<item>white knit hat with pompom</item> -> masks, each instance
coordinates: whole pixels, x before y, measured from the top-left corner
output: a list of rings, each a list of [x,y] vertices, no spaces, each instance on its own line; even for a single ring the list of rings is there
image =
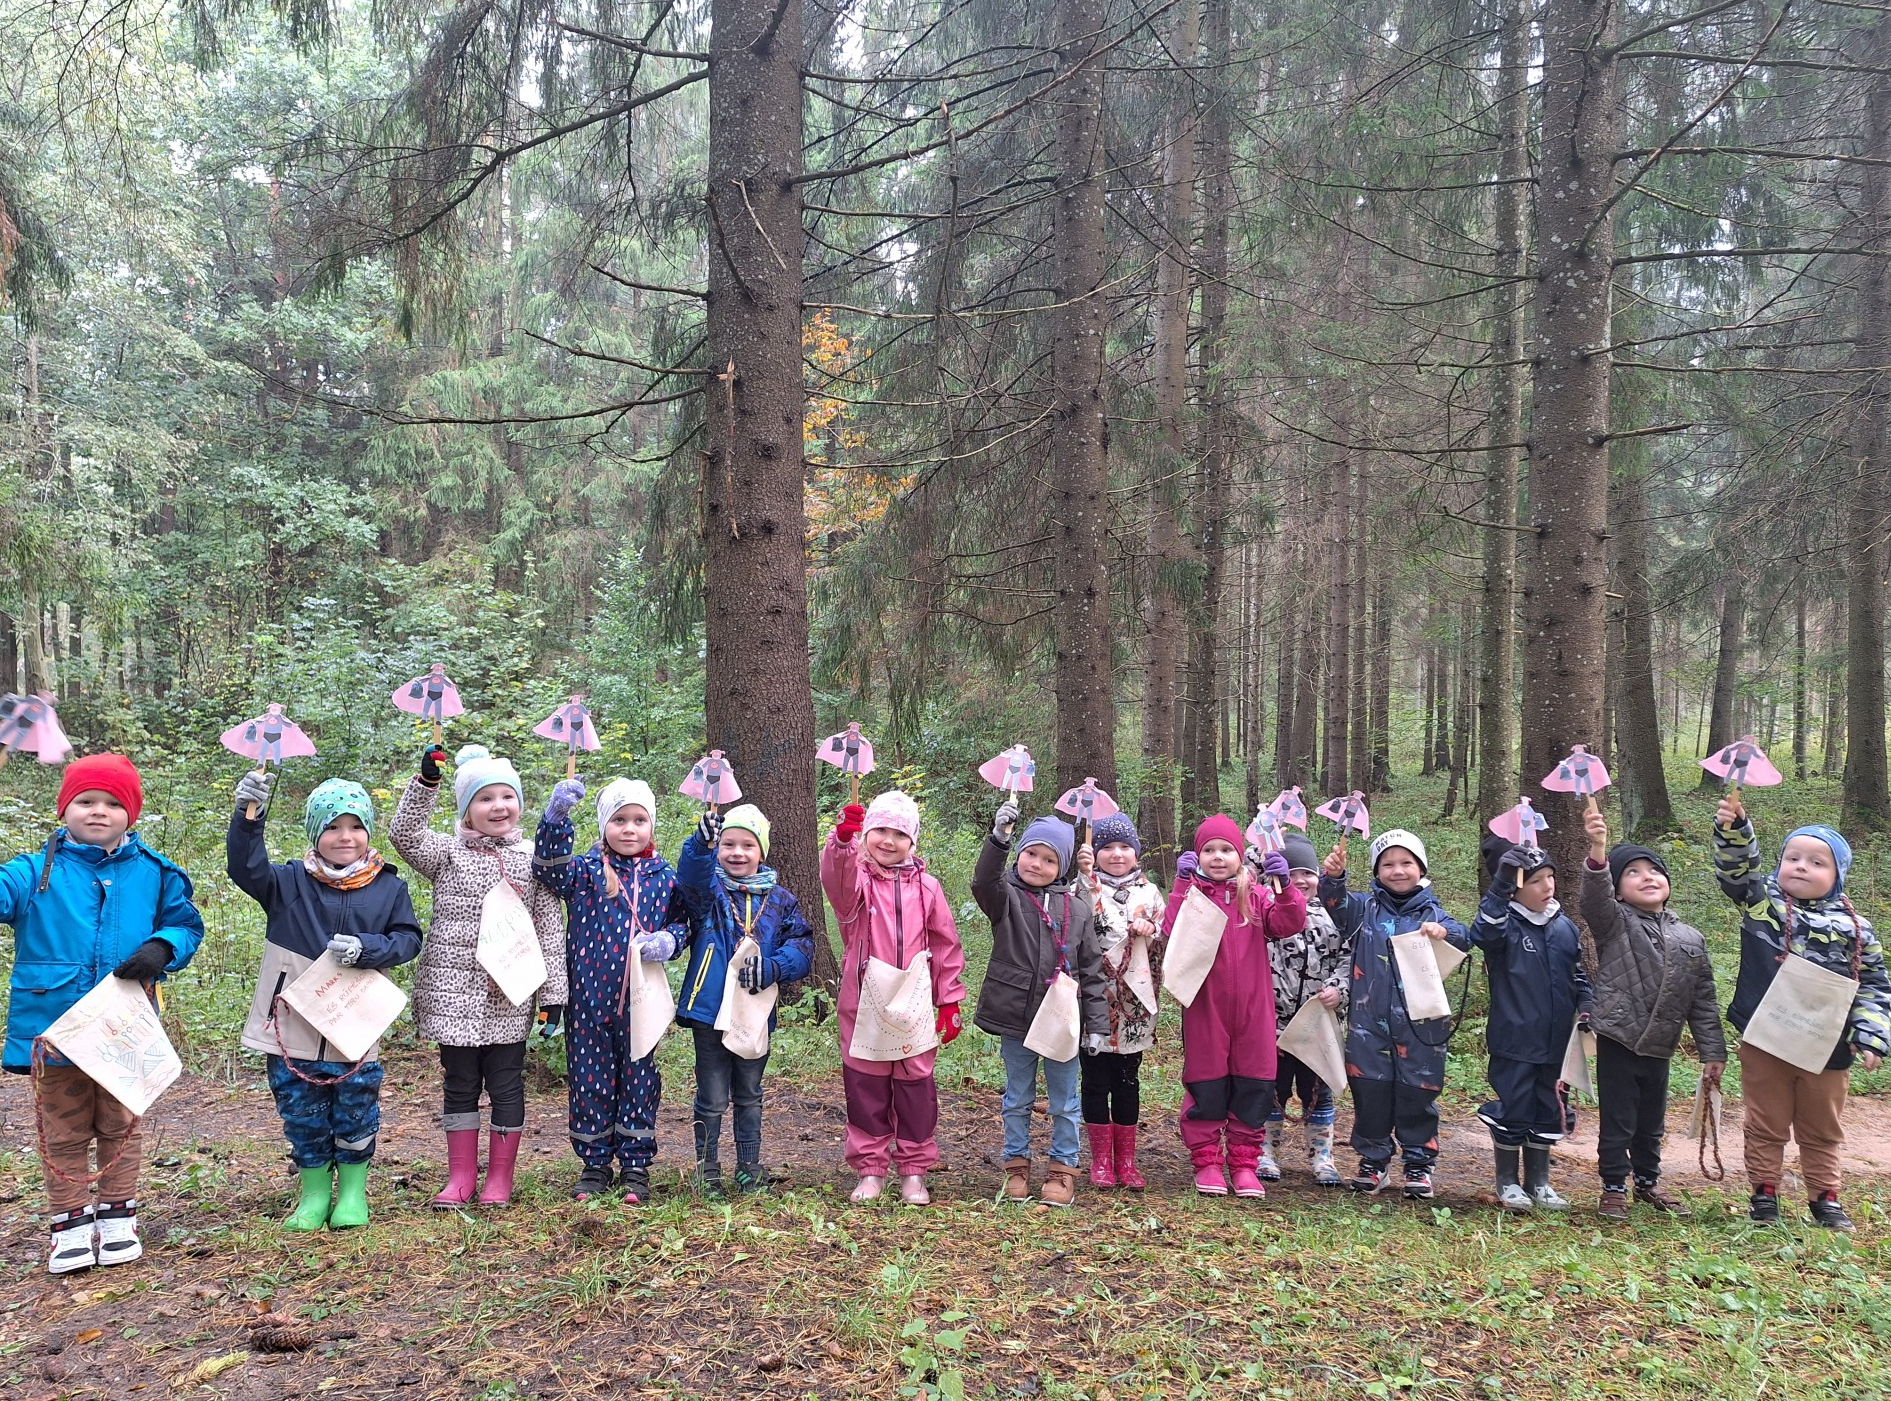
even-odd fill
[[[524,806],[523,788],[518,772],[510,760],[492,755],[486,745],[470,744],[460,749],[455,757],[453,788],[459,819],[464,821],[469,804],[478,792],[489,786],[501,785],[510,787],[518,797],[522,810]]]

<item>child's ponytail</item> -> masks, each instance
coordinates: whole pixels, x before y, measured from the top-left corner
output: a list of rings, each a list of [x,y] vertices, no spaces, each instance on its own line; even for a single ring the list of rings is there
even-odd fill
[[[614,901],[620,897],[622,890],[621,881],[617,874],[607,849],[601,849],[600,853],[604,891],[606,898]]]

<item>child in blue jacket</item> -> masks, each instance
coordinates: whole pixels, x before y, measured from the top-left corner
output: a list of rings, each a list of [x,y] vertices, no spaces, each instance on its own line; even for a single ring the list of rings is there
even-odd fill
[[[1506,1211],[1567,1210],[1569,1203],[1550,1184],[1550,1149],[1565,1133],[1565,1116],[1558,1083],[1575,1020],[1591,1011],[1592,989],[1582,969],[1580,935],[1555,898],[1556,872],[1552,858],[1539,848],[1506,844],[1495,860],[1492,878],[1471,935],[1483,954],[1490,987],[1490,1011],[1488,1023],[1489,1081],[1497,1098],[1483,1105],[1478,1115],[1492,1133],[1499,1204]]]
[[[619,1163],[615,1186],[628,1206],[648,1201],[662,1084],[654,1047],[640,1059],[632,1055],[632,1027],[626,1010],[631,945],[642,962],[668,962],[687,941],[688,930],[673,868],[654,848],[657,801],[647,782],[619,777],[606,785],[594,803],[601,841],[589,851],[574,858],[575,829],[569,814],[586,793],[582,778],[557,783],[536,833],[534,879],[567,903],[569,1135],[582,1167],[572,1194],[578,1201],[613,1190],[612,1161]]]
[[[1348,892],[1345,855],[1337,844],[1323,862],[1318,898],[1352,948],[1345,1061],[1354,1107],[1353,1147],[1362,1161],[1348,1185],[1356,1192],[1376,1193],[1387,1184],[1395,1138],[1403,1160],[1403,1191],[1406,1198],[1422,1200],[1434,1196],[1432,1173],[1438,1150],[1439,1113],[1436,1100],[1443,1087],[1451,1019],[1412,1020],[1407,1013],[1404,991],[1390,941],[1397,934],[1420,932],[1464,951],[1470,949],[1470,933],[1444,909],[1430,886],[1425,843],[1409,831],[1394,829],[1381,834],[1369,847],[1372,878],[1367,895]]]
[[[731,1053],[715,1025],[720,1009],[730,960],[743,937],[753,937],[761,951],[736,970],[738,986],[749,995],[806,978],[812,967],[812,931],[793,894],[778,883],[775,870],[763,863],[769,849],[770,822],[758,807],[744,803],[722,816],[708,809],[682,848],[676,875],[693,925],[690,956],[676,1019],[691,1028],[694,1039],[696,1090],[693,1112],[699,1183],[706,1191],[720,1191],[719,1142],[723,1115],[733,1099],[737,1190],[747,1192],[767,1186],[761,1166],[762,1082],[768,1054],[750,1059]]]
[[[240,780],[226,840],[227,874],[266,911],[266,938],[251,1010],[240,1040],[245,1049],[264,1054],[267,1077],[299,1177],[299,1202],[282,1225],[291,1232],[364,1227],[370,1217],[365,1185],[380,1126],[380,1095],[384,1074],[376,1044],[352,1064],[341,1058],[325,1037],[279,998],[325,951],[344,966],[383,970],[410,962],[420,954],[422,935],[406,883],[373,845],[373,803],[362,785],[335,777],[310,792],[303,816],[309,847],[300,860],[271,864],[264,839],[266,810],[275,774],[257,771]]]
[[[66,767],[56,803],[61,822],[39,855],[20,854],[0,868],[0,921],[14,926],[15,939],[3,1065],[7,1072],[34,1075],[35,1111],[44,1126],[41,1146],[53,1235],[48,1267],[53,1274],[130,1262],[142,1256],[135,1195],[142,1148],[141,1120],[40,1039],[47,1028],[109,975],[152,984],[189,963],[205,933],[187,874],[141,842],[134,829],[142,807],[141,777],[129,758],[108,754],[80,758]],[[94,1207],[90,1152],[96,1140],[98,1203]]]

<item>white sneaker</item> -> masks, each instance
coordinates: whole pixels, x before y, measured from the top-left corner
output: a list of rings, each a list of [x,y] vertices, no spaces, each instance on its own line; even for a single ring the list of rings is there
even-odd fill
[[[98,1262],[94,1243],[95,1231],[93,1211],[89,1206],[52,1217],[48,1272],[55,1276],[90,1268]]]
[[[101,1204],[96,1216],[98,1237],[97,1259],[100,1265],[111,1266],[129,1263],[142,1257],[143,1251],[136,1213],[136,1199],[121,1203]]]
[[[856,1204],[870,1202],[880,1198],[886,1181],[883,1176],[862,1174],[849,1199]]]
[[[1503,1186],[1498,1197],[1498,1204],[1503,1210],[1518,1213],[1527,1213],[1533,1210],[1534,1203],[1530,1195],[1519,1183],[1508,1183]]]

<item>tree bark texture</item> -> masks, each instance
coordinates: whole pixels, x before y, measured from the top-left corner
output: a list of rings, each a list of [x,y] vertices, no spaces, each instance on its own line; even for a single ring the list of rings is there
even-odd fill
[[[802,7],[768,0],[712,0],[711,124],[707,170],[709,226],[707,352],[718,379],[709,381],[702,464],[702,530],[704,535],[705,689],[707,740],[730,757],[747,796],[766,812],[774,823],[773,861],[817,931],[815,978],[831,988],[837,975],[819,894],[813,713],[805,555],[801,317],[803,228],[800,189],[784,182],[800,169],[802,153]]]
[[[1052,433],[1054,524],[1056,758],[1059,790],[1093,777],[1106,789],[1116,788],[1109,582],[1107,575],[1107,436],[1104,385],[1107,319],[1105,224],[1106,155],[1102,138],[1103,64],[1097,55],[1106,21],[1102,0],[1058,0],[1052,17],[1057,72],[1070,75],[1050,96],[1060,170],[1053,219],[1059,294],[1053,316],[1051,364],[1056,413]]]
[[[1745,618],[1745,585],[1738,570],[1729,570],[1724,585],[1717,634],[1716,664],[1711,693],[1706,749],[1709,754],[1738,738],[1735,712],[1739,675],[1739,662],[1744,646]],[[1722,780],[1704,770],[1701,787],[1718,787]]]
[[[1498,252],[1490,353],[1493,361],[1488,451],[1485,458],[1483,560],[1480,602],[1478,796],[1474,811],[1485,819],[1510,807],[1517,784],[1515,763],[1517,537],[1511,528],[1517,516],[1521,448],[1524,377],[1521,364],[1523,278],[1526,266],[1525,225],[1529,188],[1528,91],[1531,49],[1530,8],[1523,0],[1507,0],[1500,53],[1499,176],[1493,195],[1493,238]]]
[[[1652,631],[1652,596],[1648,560],[1648,506],[1644,465],[1638,460],[1621,473],[1616,482],[1614,526],[1622,618],[1622,641],[1617,685],[1615,781],[1623,812],[1620,830],[1625,840],[1673,831],[1675,824],[1664,772],[1656,694]]]
[[[1615,0],[1546,0],[1539,12],[1543,46],[1541,168],[1535,239],[1537,354],[1533,372],[1530,489],[1531,534],[1525,538],[1526,561],[1522,773],[1528,782],[1550,772],[1574,742],[1598,747],[1602,715],[1607,543],[1610,306],[1614,239],[1610,203],[1615,188],[1614,155],[1622,146],[1624,118],[1619,75],[1611,49],[1620,23]],[[1544,844],[1564,871],[1575,871],[1583,855],[1580,801],[1569,795],[1541,794],[1549,830]]]

